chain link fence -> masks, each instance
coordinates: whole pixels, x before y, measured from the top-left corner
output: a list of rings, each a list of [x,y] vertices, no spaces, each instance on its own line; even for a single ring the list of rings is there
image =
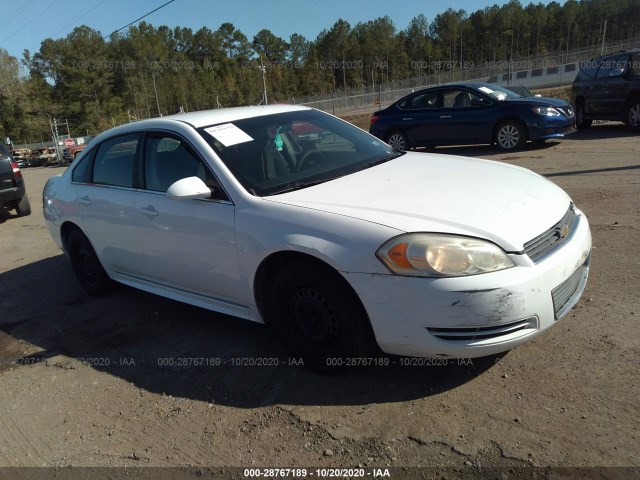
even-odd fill
[[[336,90],[332,94],[298,99],[294,103],[305,105],[334,114],[345,114],[363,112],[370,112],[387,106],[408,94],[425,87],[445,83],[475,81],[504,84],[521,84],[531,88],[550,88],[571,84],[580,68],[580,63],[601,55],[640,47],[640,36],[630,40],[610,43],[603,46],[595,46],[588,48],[565,51],[549,55],[521,58],[510,61],[486,62],[482,65],[475,65],[471,68],[463,68],[448,70],[441,70],[436,73],[381,84],[374,87],[370,86],[344,91]]]

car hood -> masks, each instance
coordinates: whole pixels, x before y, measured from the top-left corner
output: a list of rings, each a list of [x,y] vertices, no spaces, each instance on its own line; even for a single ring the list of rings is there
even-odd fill
[[[464,157],[410,152],[394,160],[315,186],[264,198],[265,200],[347,216],[387,226],[403,232],[434,232],[460,234],[489,239],[511,253],[522,251],[523,244],[549,229],[563,217],[570,204],[570,199],[566,193],[553,183],[526,169],[492,161]]]
[[[522,97],[520,98],[507,99],[503,101],[512,104],[517,104],[537,106],[544,105],[544,106],[561,107],[566,107],[570,106],[570,103],[564,100],[555,98],[545,97]]]

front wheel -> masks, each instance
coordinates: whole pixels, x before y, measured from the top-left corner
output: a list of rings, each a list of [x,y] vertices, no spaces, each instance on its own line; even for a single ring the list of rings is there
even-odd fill
[[[75,274],[82,287],[92,296],[102,296],[108,293],[113,289],[114,283],[107,274],[101,264],[91,244],[85,235],[80,230],[74,230],[69,235],[67,242],[67,250]]]
[[[625,117],[625,122],[629,131],[634,132],[640,132],[640,97],[632,98],[627,107]]]
[[[519,122],[513,121],[506,121],[499,126],[496,132],[495,138],[495,142],[500,149],[507,151],[514,150],[521,147],[526,141],[525,132],[523,127]]]
[[[271,320],[293,354],[302,358],[306,367],[324,373],[340,373],[353,364],[353,359],[360,358],[374,351],[373,334],[365,311],[357,297],[345,280],[328,267],[314,263],[296,261],[286,267],[277,277],[272,288],[272,296],[274,303]]]
[[[576,117],[576,129],[586,129],[592,126],[592,120],[585,118],[585,108],[584,103],[585,102],[581,101],[577,104],[575,113]]]
[[[404,133],[400,131],[394,131],[388,135],[387,139],[387,143],[395,150],[399,152],[404,151],[408,149],[409,145],[408,139]]]

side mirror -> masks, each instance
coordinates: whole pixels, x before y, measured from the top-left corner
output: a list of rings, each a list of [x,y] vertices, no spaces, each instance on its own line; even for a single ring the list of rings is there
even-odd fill
[[[184,200],[200,198],[211,198],[211,189],[198,177],[190,177],[184,178],[173,183],[168,189],[165,195],[172,200]]]
[[[610,79],[612,77],[620,77],[623,75],[624,71],[624,69],[620,68],[615,68],[610,70],[609,75]]]

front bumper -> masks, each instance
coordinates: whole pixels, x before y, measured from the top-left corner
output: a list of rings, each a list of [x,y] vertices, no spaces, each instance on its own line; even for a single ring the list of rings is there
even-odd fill
[[[359,295],[368,314],[380,349],[388,353],[411,356],[472,358],[495,354],[509,350],[530,340],[554,324],[577,302],[585,287],[589,269],[590,254],[592,242],[588,222],[584,214],[580,214],[577,227],[571,239],[555,252],[535,265],[526,255],[510,255],[516,266],[506,270],[482,275],[454,278],[417,278],[392,275],[374,275],[362,273],[345,273],[346,277]]]
[[[565,119],[562,121],[545,120],[528,124],[529,130],[529,138],[533,141],[537,140],[560,139],[575,132],[575,117],[571,117],[570,119]]]

